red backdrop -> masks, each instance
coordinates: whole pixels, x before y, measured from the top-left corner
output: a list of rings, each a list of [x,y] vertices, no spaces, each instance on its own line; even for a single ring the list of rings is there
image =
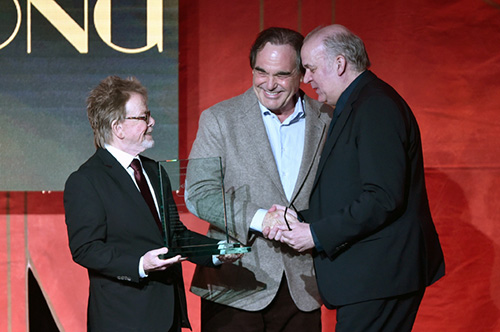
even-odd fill
[[[305,34],[317,26],[337,23],[345,25],[362,37],[366,44],[374,72],[396,88],[411,106],[419,122],[423,139],[428,190],[432,211],[445,254],[448,275],[427,290],[415,326],[415,331],[500,331],[500,197],[500,79],[500,2],[496,0],[457,0],[453,1],[339,0],[255,1],[179,0],[179,155],[186,158],[196,133],[200,111],[218,102],[245,91],[251,85],[251,74],[248,62],[248,51],[257,33],[270,26],[282,26],[298,30]],[[26,268],[32,268],[58,325],[66,331],[84,331],[88,281],[84,270],[71,261],[65,231],[61,193],[1,193],[0,200],[0,331],[26,331]],[[199,298],[189,294],[190,317],[195,331],[199,331]],[[334,312],[324,310],[324,331],[333,331]],[[207,226],[188,216],[183,219],[190,227],[203,232]],[[184,262],[186,285],[190,284],[193,266]],[[307,86],[303,89],[315,96]]]

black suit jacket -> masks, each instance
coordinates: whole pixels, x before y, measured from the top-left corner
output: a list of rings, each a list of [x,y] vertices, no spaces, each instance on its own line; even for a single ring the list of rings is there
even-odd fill
[[[141,279],[138,270],[140,257],[150,250],[159,248],[164,246],[163,238],[147,205],[128,173],[109,152],[99,148],[94,155],[69,177],[65,185],[64,202],[69,240],[69,244],[74,261],[88,269],[90,283],[88,309],[88,329],[94,331],[168,331],[174,320],[181,321],[183,326],[188,327],[184,288],[180,263],[161,272],[153,272],[147,278]],[[159,203],[158,163],[141,156],[141,160],[154,188]],[[177,212],[171,193],[170,182],[164,183],[164,192],[168,194],[164,203],[172,214]],[[193,236],[195,242],[217,242],[183,228],[182,232],[186,232]],[[211,257],[199,258],[198,263],[211,265]],[[178,312],[174,313],[176,306]]]
[[[325,303],[329,307],[404,294],[420,289],[432,283],[444,275],[444,259],[429,208],[425,184],[421,141],[418,125],[409,107],[394,89],[367,70],[349,98],[325,144],[310,199],[309,209],[303,212],[304,219],[311,223],[312,228],[324,250],[317,253],[314,258],[319,289]]]

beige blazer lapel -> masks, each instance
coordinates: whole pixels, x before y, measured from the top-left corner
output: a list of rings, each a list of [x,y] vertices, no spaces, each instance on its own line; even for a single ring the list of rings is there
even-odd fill
[[[255,154],[257,157],[257,165],[249,165],[249,167],[258,167],[263,169],[263,174],[267,176],[276,187],[282,196],[286,199],[286,196],[281,181],[268,137],[262,117],[262,114],[258,102],[258,100],[252,88],[245,93],[246,97],[245,104],[246,107],[242,114],[241,122],[239,123],[241,135],[246,138],[243,142],[241,148],[251,154]],[[264,177],[262,181],[268,181]]]
[[[315,160],[321,152],[324,142],[323,138],[327,129],[327,122],[320,118],[321,112],[317,107],[312,106],[311,99],[304,94],[301,95],[304,100],[304,108],[306,123],[304,149],[300,168],[296,184],[293,192],[291,204],[293,203],[303,188],[306,180],[313,170],[313,167]]]

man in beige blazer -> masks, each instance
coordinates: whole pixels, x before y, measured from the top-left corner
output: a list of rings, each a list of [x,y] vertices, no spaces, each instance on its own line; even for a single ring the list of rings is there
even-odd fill
[[[226,264],[217,269],[196,268],[191,291],[202,298],[201,319],[202,331],[317,331],[321,331],[320,298],[317,288],[310,252],[299,254],[285,245],[265,239],[260,231],[266,226],[272,226],[279,219],[269,210],[274,202],[300,210],[306,209],[331,114],[330,108],[306,96],[299,88],[303,73],[300,58],[300,49],[303,39],[302,35],[289,29],[271,28],[260,33],[251,49],[250,60],[253,76],[253,86],[243,94],[222,102],[206,110],[201,114],[198,133],[190,154],[190,158],[220,157],[222,163],[228,233],[231,238],[247,246],[251,246],[251,251],[235,264]],[[206,164],[201,169],[188,168],[186,187],[186,204],[194,214],[210,223],[209,236],[224,239],[223,212],[213,200],[211,193],[219,181]]]

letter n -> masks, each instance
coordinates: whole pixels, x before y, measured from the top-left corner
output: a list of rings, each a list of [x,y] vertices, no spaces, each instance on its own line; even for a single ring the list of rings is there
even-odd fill
[[[111,0],[97,0],[94,10],[94,22],[96,30],[101,39],[110,47],[120,52],[127,53],[138,53],[143,52],[157,45],[160,54],[163,50],[163,0],[147,0],[147,32],[146,45],[143,47],[132,49],[118,46],[111,41]]]
[[[31,6],[35,7],[80,53],[88,53],[88,0],[84,0],[84,26],[83,30],[54,0],[27,0],[28,7],[27,12],[27,23],[28,27],[27,40],[27,53],[31,53]]]

